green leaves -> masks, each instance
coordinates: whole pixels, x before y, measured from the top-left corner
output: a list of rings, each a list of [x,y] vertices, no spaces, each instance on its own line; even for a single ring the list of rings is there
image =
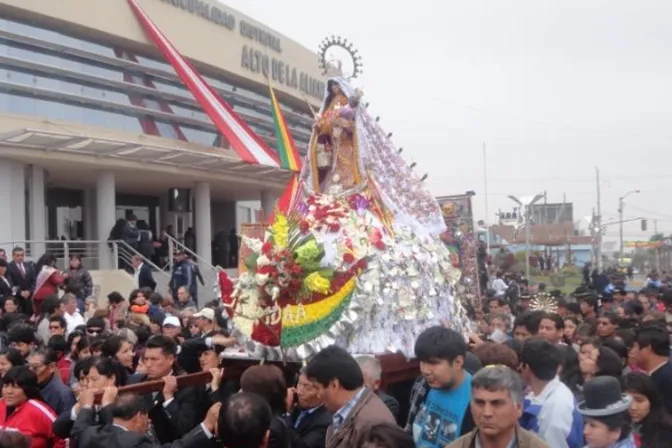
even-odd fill
[[[250,253],[246,258],[244,263],[246,268],[247,268],[248,272],[256,272],[257,264],[257,259],[259,255],[255,253]]]

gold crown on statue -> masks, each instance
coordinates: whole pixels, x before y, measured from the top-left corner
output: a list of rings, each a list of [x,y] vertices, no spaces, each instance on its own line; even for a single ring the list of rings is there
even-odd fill
[[[557,302],[555,298],[549,294],[545,292],[538,292],[532,296],[532,299],[530,303],[530,309],[534,311],[543,311],[549,313],[555,313],[557,310]]]
[[[362,67],[363,67],[361,56],[358,54],[358,50],[354,48],[354,45],[346,39],[339,36],[331,36],[323,39],[319,47],[318,62],[323,75],[330,77],[343,77],[347,79],[355,79],[363,73]],[[346,51],[352,60],[353,72],[348,76],[343,73],[343,62],[336,59],[327,60],[327,52],[334,47],[338,47]]]

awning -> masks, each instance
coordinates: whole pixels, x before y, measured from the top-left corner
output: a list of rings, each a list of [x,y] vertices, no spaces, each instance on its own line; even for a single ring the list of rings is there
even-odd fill
[[[140,168],[140,164],[151,164],[183,167],[231,175],[243,175],[247,178],[251,177],[286,184],[292,176],[292,172],[275,167],[245,163],[234,155],[218,154],[219,149],[204,148],[182,148],[174,146],[167,146],[150,143],[126,141],[121,139],[97,137],[65,132],[57,132],[24,128],[0,134],[0,147],[26,148],[48,152],[56,152],[137,162]]]

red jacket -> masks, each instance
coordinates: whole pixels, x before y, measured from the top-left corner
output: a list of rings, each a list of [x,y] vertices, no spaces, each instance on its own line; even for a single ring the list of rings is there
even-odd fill
[[[54,271],[49,277],[40,287],[39,290],[34,291],[33,300],[41,301],[52,295],[56,294],[57,296],[60,286],[64,283],[65,279],[59,271]]]
[[[64,448],[66,445],[64,440],[56,438],[53,432],[53,423],[56,418],[54,411],[47,405],[40,401],[31,399],[26,402],[15,409],[11,415],[7,416],[7,407],[4,399],[0,399],[0,430],[11,431],[16,431],[30,437],[32,441],[31,448],[47,448],[52,441],[54,448]]]
[[[70,378],[73,361],[66,354],[57,361],[57,365],[62,381],[64,385],[69,386],[70,382]]]

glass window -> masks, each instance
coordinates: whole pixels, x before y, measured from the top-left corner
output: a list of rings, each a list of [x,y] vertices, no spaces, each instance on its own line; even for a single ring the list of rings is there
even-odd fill
[[[217,133],[205,131],[183,126],[181,126],[180,129],[187,140],[188,141],[208,146],[213,146],[217,137]]]
[[[174,74],[174,69],[170,64],[145,57],[141,56],[136,56],[136,62],[144,66],[161,70],[169,72]]]
[[[160,136],[174,139],[178,139],[178,135],[173,125],[172,125],[158,121],[156,121],[156,125]]]
[[[80,50],[90,53],[137,63],[141,66],[149,67],[163,71],[169,75],[176,76],[172,66],[164,61],[158,60],[145,56],[139,55],[121,48],[116,48],[71,36],[55,31],[4,19],[0,19],[0,29],[25,36],[34,38]],[[120,69],[105,68],[104,65],[62,53],[50,54],[49,50],[35,48],[29,45],[0,39],[0,54],[48,64],[82,73],[92,74],[110,79],[119,80],[124,79]],[[266,109],[270,103],[268,97],[265,92],[261,94],[246,88],[235,86],[224,79],[205,76],[204,79],[215,88],[221,90],[224,94],[234,92],[253,101],[248,104],[241,99],[234,100],[227,98],[228,101],[249,107]],[[191,96],[186,88],[179,84],[174,85],[160,84],[157,80],[156,84],[158,90],[186,96]],[[312,117],[305,112],[286,105],[281,105],[282,110],[298,114],[312,121]],[[9,44],[6,48],[3,44]]]
[[[227,92],[231,92],[236,90],[236,87],[229,83],[225,81],[217,79],[211,77],[203,76],[203,79],[209,84],[216,89],[220,89]]]
[[[253,109],[244,106],[236,105],[235,104],[234,109],[234,110],[239,113],[244,113],[252,117],[269,120],[272,118],[270,114],[270,113],[263,114]]]
[[[0,29],[19,35],[41,40],[75,49],[83,50],[97,54],[110,57],[114,57],[114,51],[111,47],[80,39],[66,35],[62,33],[39,27],[23,23],[3,19],[0,23]]]
[[[47,117],[56,120],[75,122],[93,126],[104,127],[135,133],[143,133],[139,117],[118,113],[72,105],[48,100],[11,94],[0,94],[0,112],[43,117]],[[181,125],[179,129],[187,141],[212,146],[217,137],[217,132],[203,130]],[[159,120],[155,120],[160,136],[177,139],[178,135],[174,124],[168,123]]]
[[[128,81],[146,87],[153,87],[160,92],[166,92],[186,98],[193,99],[191,93],[180,82],[172,83],[145,75],[129,73],[125,75],[120,68],[105,67],[99,64],[88,61],[84,62],[73,56],[63,55],[54,55],[14,45],[5,46],[0,43],[0,49],[6,50],[11,57],[54,66],[72,71],[74,73],[84,73],[117,81]],[[234,89],[231,85],[208,77],[208,81],[220,88],[220,94],[239,111],[253,117],[261,119],[271,119],[270,104],[267,98],[257,94],[253,95],[245,89]],[[43,84],[45,88],[58,89],[70,93],[75,93],[127,104],[126,94],[115,93],[106,88],[94,92],[68,84],[62,83],[59,87],[53,84],[49,85]],[[300,127],[310,127],[309,122],[302,123],[297,121],[294,116],[288,114],[288,124],[296,124]],[[177,114],[190,117],[195,117],[191,111],[180,110]],[[246,100],[244,95],[250,97],[254,96],[255,99]],[[232,91],[236,91],[236,96],[232,95]],[[197,116],[206,117],[197,112]],[[23,84],[28,83],[24,79]],[[41,83],[47,83],[43,79]]]
[[[149,77],[150,85],[160,92],[164,92],[178,95],[187,97],[188,98],[193,98],[190,92],[185,86],[179,85],[170,84],[164,81],[160,81],[153,77]]]
[[[171,103],[168,107],[169,107],[173,114],[181,116],[200,120],[210,122],[210,119],[207,114],[201,111],[197,111],[193,109],[188,108],[179,106]]]

